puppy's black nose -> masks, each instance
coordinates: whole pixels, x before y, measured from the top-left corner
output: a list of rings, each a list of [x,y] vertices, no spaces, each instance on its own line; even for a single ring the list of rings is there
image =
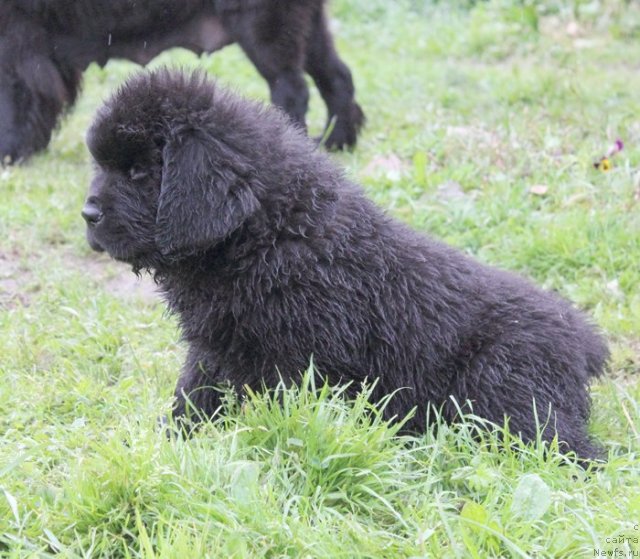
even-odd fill
[[[85,204],[82,210],[81,214],[84,219],[87,223],[87,225],[92,226],[97,224],[103,217],[102,211],[94,205],[90,204]]]

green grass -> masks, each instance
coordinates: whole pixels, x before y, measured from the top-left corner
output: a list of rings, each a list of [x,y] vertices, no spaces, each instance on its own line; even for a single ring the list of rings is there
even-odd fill
[[[401,219],[489,263],[520,272],[549,289],[556,289],[590,312],[609,338],[613,356],[606,377],[594,385],[591,431],[609,452],[607,464],[587,472],[552,449],[515,441],[503,427],[478,432],[473,421],[453,427],[440,424],[421,438],[398,437],[397,426],[385,424],[363,397],[346,403],[340,389],[316,386],[308,374],[299,389],[279,389],[280,395],[253,395],[187,441],[165,439],[156,418],[170,409],[172,391],[184,354],[175,322],[126,269],[88,250],[79,213],[92,170],[82,135],[101,101],[137,67],[120,61],[88,69],[80,102],[61,123],[48,150],[21,167],[0,170],[0,556],[7,557],[359,557],[595,557],[594,550],[638,556],[640,533],[640,127],[640,11],[636,3],[612,0],[449,0],[332,0],[331,11],[339,50],[353,71],[359,100],[369,119],[356,151],[334,156],[377,202]],[[236,46],[200,59],[184,51],[167,52],[153,62],[202,67],[246,95],[267,100],[267,86]],[[595,170],[592,165],[618,137],[626,143],[609,173]],[[310,130],[316,135],[324,123],[324,107],[312,88]]]

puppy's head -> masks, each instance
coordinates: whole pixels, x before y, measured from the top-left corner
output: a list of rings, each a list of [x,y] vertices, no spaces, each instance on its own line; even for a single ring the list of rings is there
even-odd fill
[[[156,269],[162,264],[179,261],[206,251],[233,235],[259,208],[260,183],[249,153],[250,137],[257,129],[250,121],[257,113],[257,105],[231,96],[197,74],[187,75],[161,70],[138,75],[125,84],[101,109],[88,133],[88,147],[95,160],[95,173],[82,214],[87,224],[87,238],[91,247],[140,268]]]

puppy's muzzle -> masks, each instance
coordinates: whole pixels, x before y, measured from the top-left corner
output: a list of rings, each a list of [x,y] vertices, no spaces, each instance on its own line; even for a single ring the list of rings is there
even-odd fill
[[[104,214],[99,208],[92,204],[86,203],[82,210],[81,214],[84,219],[89,227],[93,227],[99,223],[103,218]]]

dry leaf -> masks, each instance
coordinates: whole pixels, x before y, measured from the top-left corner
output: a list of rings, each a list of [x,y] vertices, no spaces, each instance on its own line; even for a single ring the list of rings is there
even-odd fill
[[[406,171],[409,166],[395,154],[391,154],[386,156],[382,155],[374,157],[361,172],[365,176],[377,176],[384,175],[390,180],[399,180]]]
[[[548,185],[538,184],[530,187],[529,192],[532,194],[540,196],[547,194],[548,190]]]
[[[444,199],[460,199],[465,197],[465,192],[461,185],[456,181],[452,180],[448,180],[441,184],[437,188],[438,196]]]
[[[566,32],[568,36],[572,37],[576,37],[581,34],[581,30],[579,24],[575,21],[570,21],[566,27]]]

